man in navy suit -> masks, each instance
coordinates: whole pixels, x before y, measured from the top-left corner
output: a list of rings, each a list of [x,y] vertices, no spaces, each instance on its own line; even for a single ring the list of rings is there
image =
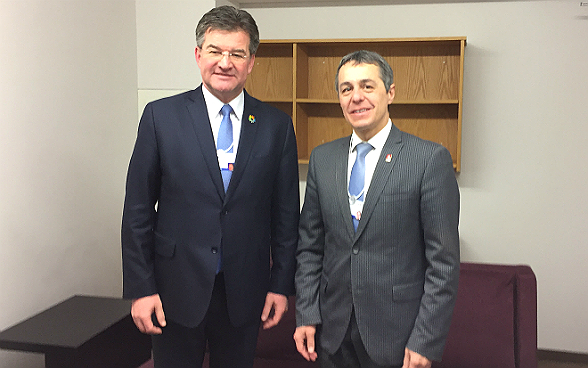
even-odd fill
[[[296,316],[298,326],[294,336],[298,351],[308,360],[319,360],[324,368],[430,368],[433,360],[441,360],[456,298],[459,273],[459,190],[455,177],[450,153],[442,146],[402,132],[394,126],[389,116],[389,107],[395,96],[392,68],[379,54],[369,51],[357,51],[343,57],[337,70],[336,88],[344,117],[353,129],[353,134],[315,148],[310,157],[304,206],[301,214],[298,253]]]
[[[144,109],[128,171],[122,227],[124,297],[133,299],[131,314],[138,328],[145,333],[152,334],[155,368],[201,367],[207,344],[210,354],[210,366],[220,368],[252,367],[260,322],[267,329],[277,324],[288,307],[287,296],[293,293],[299,207],[297,149],[291,118],[286,114],[249,96],[244,89],[246,78],[253,68],[259,37],[255,20],[246,12],[227,5],[210,10],[201,18],[196,29],[197,46],[195,52],[203,83],[195,90],[149,103]]]

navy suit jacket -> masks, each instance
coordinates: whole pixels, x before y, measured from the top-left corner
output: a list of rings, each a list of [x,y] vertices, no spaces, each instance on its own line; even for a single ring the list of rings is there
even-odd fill
[[[260,317],[267,291],[288,295],[294,292],[293,281],[299,212],[299,188],[296,140],[291,119],[287,114],[250,96],[245,91],[244,112],[238,150],[230,184],[225,194],[214,141],[201,86],[195,90],[149,103],[144,109],[128,171],[122,227],[124,298],[138,298],[158,293],[161,297],[166,318],[189,327],[197,326],[203,319],[208,307],[215,279],[216,269],[221,250],[229,317],[236,326]]]

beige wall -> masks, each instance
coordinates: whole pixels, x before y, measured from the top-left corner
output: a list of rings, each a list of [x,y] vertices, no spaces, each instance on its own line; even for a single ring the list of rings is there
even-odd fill
[[[173,0],[169,1],[155,0],[136,0],[137,22],[137,34],[138,102],[139,117],[146,103],[155,99],[168,96],[194,88],[201,83],[200,73],[195,61],[195,28],[202,15],[216,5],[214,0]]]
[[[137,79],[135,4],[134,0],[0,0],[0,191],[2,195],[0,216],[0,330],[74,294],[121,296],[120,223],[126,169],[136,131]],[[43,355],[0,350],[0,368],[43,367]]]

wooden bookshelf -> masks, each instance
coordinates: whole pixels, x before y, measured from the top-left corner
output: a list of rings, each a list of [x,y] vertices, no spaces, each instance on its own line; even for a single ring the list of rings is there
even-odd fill
[[[363,49],[377,52],[385,58],[393,69],[396,88],[395,100],[390,106],[390,113],[393,123],[401,130],[444,145],[451,152],[455,170],[459,172],[461,161],[461,138],[464,52],[467,37],[444,37],[439,38],[381,39],[272,40],[262,40],[256,55],[255,65],[246,85],[247,92],[257,98],[273,105],[292,116],[296,131],[300,163],[307,163],[312,149],[321,144],[351,134],[351,128],[344,118],[338,102],[335,86],[336,71],[341,58],[352,51]]]

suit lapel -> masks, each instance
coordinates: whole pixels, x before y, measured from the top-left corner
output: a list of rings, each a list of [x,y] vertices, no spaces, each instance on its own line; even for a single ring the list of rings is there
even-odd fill
[[[354,234],[353,222],[351,216],[349,204],[347,176],[348,170],[348,166],[349,148],[351,136],[346,139],[340,140],[341,144],[336,147],[336,151],[333,155],[335,159],[335,171],[336,175],[335,182],[335,188],[337,195],[337,201],[343,217],[343,221],[346,225],[345,227],[350,237],[353,238]]]
[[[259,124],[264,122],[257,122],[254,118],[252,123],[249,119],[249,115],[254,116],[258,102],[245,91],[244,108],[241,124],[241,129],[233,173],[227,191],[227,197],[230,197],[231,193],[234,192],[242,177],[254,146],[256,134]]]
[[[355,240],[358,239],[370,218],[385,186],[388,182],[403,145],[401,141],[401,134],[397,127],[392,124],[392,128],[382,150],[374,171],[374,173],[366,197],[362,213],[362,217],[355,235]]]
[[[191,93],[187,104],[187,108],[192,119],[192,124],[197,138],[202,155],[207,166],[211,177],[219,195],[221,198],[225,197],[223,183],[216,153],[216,149],[207,110],[202,91],[200,86]]]

